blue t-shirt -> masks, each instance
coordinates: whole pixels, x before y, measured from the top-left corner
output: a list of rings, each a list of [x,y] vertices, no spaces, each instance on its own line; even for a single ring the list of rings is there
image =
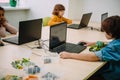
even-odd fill
[[[101,75],[107,80],[120,80],[120,39],[116,39],[112,41],[111,41],[108,45],[99,51],[95,52],[95,55],[101,59],[101,61],[107,61],[108,63],[107,62],[107,67],[102,69],[101,72],[102,74]]]

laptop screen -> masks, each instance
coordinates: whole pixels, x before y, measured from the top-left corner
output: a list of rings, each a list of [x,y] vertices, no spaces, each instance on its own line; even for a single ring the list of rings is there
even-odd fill
[[[101,16],[101,23],[108,17],[108,13],[103,13]]]
[[[66,37],[67,27],[67,23],[63,22],[64,23],[57,24],[50,27],[50,35],[49,48],[52,49],[62,44],[66,43]]]
[[[26,43],[32,41],[37,40],[41,38],[41,33],[42,23],[42,19],[37,19],[33,20],[21,21],[19,24],[19,43],[21,44],[22,43]]]
[[[108,13],[105,13],[101,14],[101,31],[103,31],[102,28],[102,22],[108,17]]]
[[[80,26],[85,27],[87,26],[91,17],[92,13],[85,13],[87,14],[83,14],[80,24]]]

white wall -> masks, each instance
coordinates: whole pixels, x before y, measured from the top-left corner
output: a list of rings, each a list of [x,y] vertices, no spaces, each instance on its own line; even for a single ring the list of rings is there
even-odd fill
[[[66,9],[65,16],[68,16],[68,6],[69,8],[68,4],[69,0],[27,0],[27,6],[29,6],[31,10],[30,9],[29,19],[38,18],[46,17],[47,16],[51,16],[52,15],[52,11],[54,7],[54,5],[59,3],[64,5]]]
[[[5,16],[9,23],[14,26],[18,29],[19,25],[19,21],[22,21],[27,19],[28,17],[28,12],[30,11],[24,10],[9,10],[5,11]]]
[[[19,0],[22,1],[19,6],[26,6],[30,7],[30,11],[8,11],[6,12],[6,16],[9,22],[13,25],[18,27],[18,23],[20,20],[33,19],[38,18],[42,18],[46,16],[50,16],[53,14],[51,14],[54,7],[54,5],[59,3],[63,4],[66,8],[65,16],[75,20],[80,20],[80,17],[81,19],[83,13],[89,12],[93,12],[93,14],[91,18],[91,21],[100,22],[100,17],[102,13],[107,12],[109,13],[109,16],[114,15],[120,15],[120,8],[119,3],[120,5],[120,0]]]
[[[19,6],[25,7],[29,7],[31,9],[27,11],[28,10],[7,10],[5,14],[6,17],[9,22],[9,23],[18,28],[19,24],[19,21],[21,21],[29,19],[33,19],[42,18],[48,16],[52,16],[52,11],[54,7],[54,5],[59,3],[64,5],[66,9],[65,14],[66,18],[68,15],[68,9],[69,5],[68,7],[69,3],[69,0],[20,0],[20,2]]]
[[[73,15],[73,14],[80,13],[80,17],[81,15],[81,14],[89,12],[93,12],[93,14],[91,18],[91,21],[100,22],[101,14],[105,12],[108,12],[109,16],[114,15],[120,15],[120,0],[69,0],[71,1],[70,4],[71,6],[68,8],[72,11],[70,12],[75,12],[72,14],[69,14],[69,18],[70,17],[74,19],[79,19],[79,15]],[[75,10],[73,6],[76,6],[76,8]],[[76,2],[76,4],[72,4],[75,2]]]
[[[83,13],[83,1],[85,0],[69,0],[69,4],[68,17],[74,20],[80,20]]]

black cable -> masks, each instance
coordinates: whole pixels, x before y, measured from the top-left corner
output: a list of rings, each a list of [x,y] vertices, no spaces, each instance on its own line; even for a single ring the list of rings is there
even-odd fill
[[[42,47],[40,43],[40,38],[38,41],[38,47],[36,48],[41,49]]]

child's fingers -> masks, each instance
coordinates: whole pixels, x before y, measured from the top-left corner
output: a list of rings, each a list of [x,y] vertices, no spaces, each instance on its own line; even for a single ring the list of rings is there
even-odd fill
[[[60,54],[60,58],[66,58],[67,52],[61,52]]]

